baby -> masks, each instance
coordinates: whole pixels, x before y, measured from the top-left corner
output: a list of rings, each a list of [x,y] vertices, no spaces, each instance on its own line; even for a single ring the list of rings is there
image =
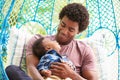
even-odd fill
[[[43,38],[43,37],[35,41],[35,44],[34,42],[32,49],[33,47],[33,51],[34,55],[36,55],[40,60],[39,65],[38,63],[37,69],[39,70],[40,74],[44,76],[45,77],[50,77],[52,73],[49,69],[51,64],[54,62],[65,62],[74,70],[76,70],[75,67],[71,61],[65,56],[61,56],[59,53],[59,52],[61,48],[59,44],[58,45],[57,41],[53,41],[47,38]]]

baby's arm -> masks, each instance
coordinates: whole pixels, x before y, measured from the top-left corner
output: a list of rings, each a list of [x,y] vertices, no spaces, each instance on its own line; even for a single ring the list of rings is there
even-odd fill
[[[46,77],[52,76],[50,75],[52,74],[50,70],[49,71],[49,67],[51,60],[49,58],[49,54],[47,54],[43,56],[42,57],[40,60],[39,64],[37,65],[37,69],[38,69],[40,74]]]

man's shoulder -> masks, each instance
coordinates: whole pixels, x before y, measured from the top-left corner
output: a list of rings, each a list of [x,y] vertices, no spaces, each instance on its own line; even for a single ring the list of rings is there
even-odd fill
[[[80,39],[75,39],[74,38],[73,43],[78,45],[87,47],[88,45],[86,42]]]
[[[78,48],[76,49],[80,49],[81,53],[83,51],[87,51],[85,50],[90,51],[91,50],[91,46],[87,43],[84,41],[79,39],[75,39],[74,41],[74,45]]]

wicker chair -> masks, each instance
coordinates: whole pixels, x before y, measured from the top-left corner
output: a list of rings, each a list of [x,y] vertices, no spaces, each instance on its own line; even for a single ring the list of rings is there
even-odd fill
[[[77,39],[80,39],[87,38],[82,41],[86,41],[94,50],[96,54],[100,75],[100,80],[120,80],[120,69],[120,54],[119,56],[120,50],[120,9],[119,4],[120,6],[120,0],[101,0],[103,1],[97,0],[47,0],[0,0],[0,53],[1,51],[0,58],[0,80],[8,80],[8,78],[5,72],[5,69],[8,65],[13,64],[21,66],[26,66],[21,64],[26,62],[22,59],[25,58],[25,55],[21,54],[25,52],[24,48],[25,44],[30,37],[27,37],[34,34],[39,33],[46,35],[48,34],[50,35],[55,33],[59,21],[57,17],[60,10],[64,5],[74,2],[78,2],[81,3],[86,6],[90,14],[90,23],[88,29],[81,34],[76,36]],[[104,66],[106,65],[112,68],[111,70],[110,70]],[[27,36],[22,35],[24,31],[25,30]],[[16,61],[15,57],[16,57],[20,60],[16,60],[19,62],[14,62]],[[18,44],[20,41],[22,45]],[[17,47],[20,45],[22,47]],[[113,64],[114,62],[115,66],[111,64]],[[17,52],[21,51],[21,53]],[[21,28],[25,28],[24,30],[23,29]],[[113,67],[118,67],[116,68]]]

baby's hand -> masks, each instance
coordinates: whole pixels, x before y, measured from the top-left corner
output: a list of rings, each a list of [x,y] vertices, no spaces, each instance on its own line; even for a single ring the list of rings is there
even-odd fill
[[[40,72],[43,76],[48,77],[50,77],[52,73],[51,72],[50,70],[43,70]]]

